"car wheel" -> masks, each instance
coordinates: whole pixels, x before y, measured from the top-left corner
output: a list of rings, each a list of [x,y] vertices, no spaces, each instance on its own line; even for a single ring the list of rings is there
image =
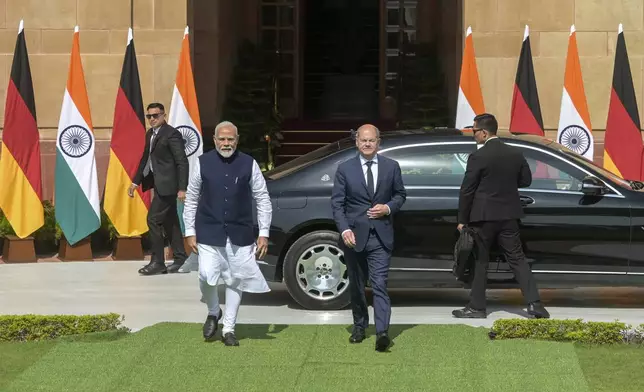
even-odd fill
[[[348,271],[345,262],[343,253],[339,246],[339,233],[324,230],[308,233],[294,242],[286,254],[283,266],[283,274],[286,286],[291,297],[304,308],[314,310],[338,310],[346,307],[350,302]]]

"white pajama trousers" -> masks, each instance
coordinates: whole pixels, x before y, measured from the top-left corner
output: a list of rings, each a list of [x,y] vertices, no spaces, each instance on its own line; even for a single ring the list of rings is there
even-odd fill
[[[220,247],[198,244],[199,272],[200,289],[202,294],[201,301],[207,304],[209,315],[220,316],[220,304],[217,285],[223,282],[226,286],[226,304],[223,319],[222,333],[234,332],[238,312],[241,302],[242,292],[260,293],[269,292],[270,289],[255,259],[255,245],[241,247],[233,245],[228,238],[225,247]]]

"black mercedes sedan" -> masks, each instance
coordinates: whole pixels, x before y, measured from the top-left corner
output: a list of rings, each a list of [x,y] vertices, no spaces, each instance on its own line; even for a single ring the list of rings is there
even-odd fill
[[[525,214],[521,224],[521,235],[527,259],[541,288],[566,288],[600,286],[640,286],[644,284],[644,184],[622,179],[552,140],[541,137],[498,133],[504,142],[520,149],[531,166],[533,177],[532,185],[520,191]],[[350,302],[347,268],[339,244],[340,238],[333,220],[330,199],[337,165],[358,153],[353,138],[347,138],[323,147],[265,173],[273,208],[268,255],[259,264],[267,280],[285,283],[292,298],[304,308],[317,310],[345,308]],[[477,147],[471,135],[454,129],[396,131],[382,133],[379,153],[399,162],[408,197],[401,211],[394,217],[395,245],[391,260],[388,288],[469,288],[452,274],[454,247],[458,237],[457,216],[459,190],[469,156]],[[488,288],[518,288],[511,270],[501,254],[494,247],[488,273]]]

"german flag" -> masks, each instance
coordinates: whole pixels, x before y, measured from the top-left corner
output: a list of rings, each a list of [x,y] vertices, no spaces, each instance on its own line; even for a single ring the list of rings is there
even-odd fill
[[[643,146],[640,128],[640,121],[636,99],[622,25],[620,23],[618,31],[618,37],[615,56],[612,86],[605,136],[605,145],[603,166],[608,170],[625,179],[632,180],[641,180],[642,154]]]
[[[513,133],[532,134],[542,136],[544,135],[543,123],[540,106],[532,58],[528,26],[526,25],[517,71],[512,103],[509,131]]]
[[[133,199],[128,196],[127,191],[137,170],[140,158],[145,147],[145,127],[143,103],[137,62],[132,32],[130,27],[118,93],[116,101],[107,177],[104,195],[104,210],[119,234],[123,236],[138,236],[148,231],[147,220],[147,214],[150,204],[150,191],[142,192],[138,186]]]
[[[39,137],[36,116],[34,94],[23,25],[21,20],[16,42],[11,72],[6,95],[4,126],[0,164],[0,206],[17,236],[21,238],[27,237],[44,225],[44,209],[42,203],[42,188]]]

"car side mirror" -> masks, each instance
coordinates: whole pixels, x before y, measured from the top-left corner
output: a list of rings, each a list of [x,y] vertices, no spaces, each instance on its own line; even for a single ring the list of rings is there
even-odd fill
[[[596,177],[588,176],[582,180],[582,191],[585,195],[596,196],[600,196],[606,194],[608,189],[604,183]]]

